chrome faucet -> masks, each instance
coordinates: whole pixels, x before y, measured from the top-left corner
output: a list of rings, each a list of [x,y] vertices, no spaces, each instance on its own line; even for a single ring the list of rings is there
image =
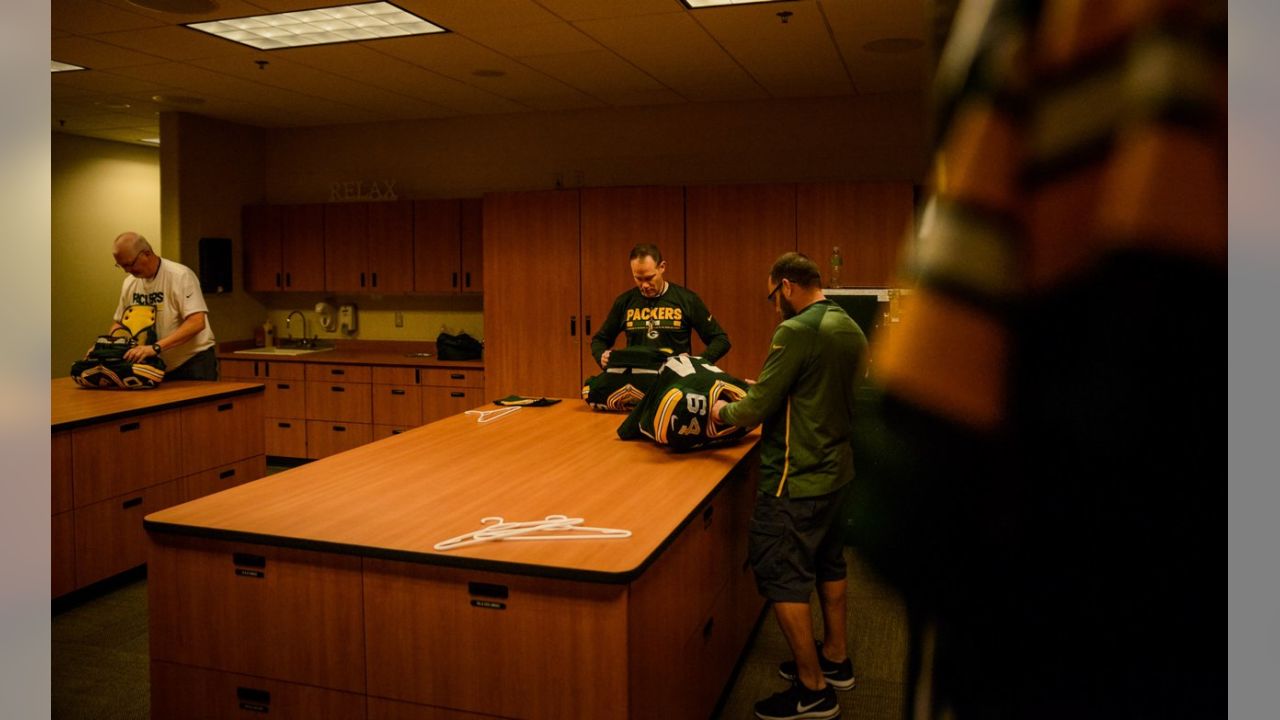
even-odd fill
[[[293,340],[291,325],[292,318],[295,314],[301,317],[302,321],[302,333],[303,337],[301,343],[303,347],[308,346],[307,331],[307,323],[305,314],[298,310],[293,310],[286,317],[286,328],[289,333],[288,340]]]

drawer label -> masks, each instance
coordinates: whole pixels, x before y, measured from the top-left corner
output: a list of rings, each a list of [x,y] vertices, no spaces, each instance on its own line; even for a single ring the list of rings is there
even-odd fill
[[[472,599],[470,602],[472,606],[485,609],[504,610],[506,609],[506,604],[501,602]]]
[[[240,709],[252,712],[261,713],[269,713],[269,706],[257,703],[241,702],[239,704]]]
[[[261,579],[265,577],[265,571],[242,568],[236,568],[235,571],[236,576],[255,578]]]

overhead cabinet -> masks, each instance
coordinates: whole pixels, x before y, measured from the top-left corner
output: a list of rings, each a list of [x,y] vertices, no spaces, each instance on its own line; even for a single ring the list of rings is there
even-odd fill
[[[324,206],[320,204],[278,206],[266,205],[244,206],[242,213],[242,227],[245,251],[246,285],[250,291],[321,291],[325,289],[325,262],[323,242]]]
[[[413,205],[407,202],[388,203],[331,203],[324,206],[325,291],[399,293],[413,290]]]
[[[481,240],[481,201],[477,199],[434,199],[416,201],[414,205],[413,226],[414,259],[413,268],[413,289],[420,292],[441,293],[477,293],[483,291],[483,276]]]

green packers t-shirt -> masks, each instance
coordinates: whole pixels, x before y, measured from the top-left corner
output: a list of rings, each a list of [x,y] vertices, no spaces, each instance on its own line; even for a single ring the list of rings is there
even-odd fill
[[[610,348],[619,333],[626,332],[627,347],[646,346],[668,350],[670,354],[691,353],[691,332],[695,330],[707,347],[701,356],[712,364],[730,350],[728,336],[711,315],[702,301],[694,292],[668,281],[663,293],[658,297],[646,298],[636,287],[624,292],[615,300],[607,318],[592,339],[592,353],[598,364],[603,353]]]

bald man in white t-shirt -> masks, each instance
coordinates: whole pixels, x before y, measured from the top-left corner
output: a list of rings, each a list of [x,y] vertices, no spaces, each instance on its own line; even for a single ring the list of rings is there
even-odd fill
[[[127,361],[136,362],[158,355],[165,363],[167,379],[218,380],[218,368],[214,336],[207,318],[208,311],[196,275],[190,268],[171,260],[165,260],[155,253],[148,241],[137,232],[124,232],[114,240],[113,255],[117,266],[126,272],[111,331],[124,326],[121,322],[125,309],[131,305],[155,305],[157,310],[156,327],[157,343],[133,347],[124,356]]]

